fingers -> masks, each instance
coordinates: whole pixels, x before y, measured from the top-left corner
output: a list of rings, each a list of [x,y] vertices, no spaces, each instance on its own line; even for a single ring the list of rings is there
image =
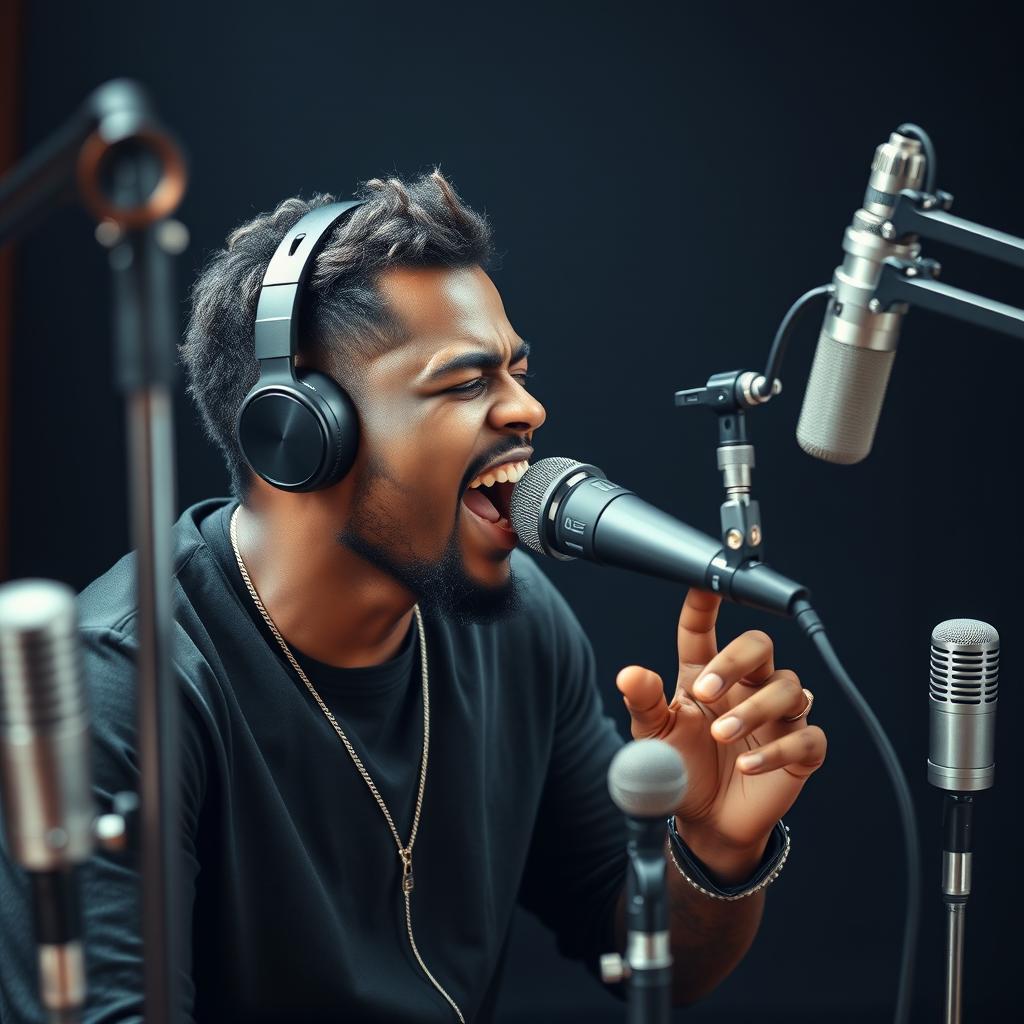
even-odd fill
[[[708,704],[721,698],[733,684],[741,680],[756,685],[770,678],[774,672],[774,645],[770,637],[761,630],[750,630],[735,639],[722,651],[712,658],[693,687],[693,697]]]
[[[765,725],[782,723],[784,719],[797,715],[808,703],[796,673],[788,670],[779,670],[772,675],[768,681],[751,696],[732,707],[713,722],[711,729],[713,737],[722,742],[731,742],[742,738]]]
[[[692,587],[688,592],[679,617],[677,632],[678,658],[681,664],[704,666],[717,654],[715,629],[721,598],[709,592]]]
[[[625,705],[631,716],[631,729],[634,740],[656,737],[664,728],[670,717],[662,679],[657,673],[639,666],[628,666],[620,671],[616,678],[616,685],[623,695]]]
[[[806,778],[821,766],[825,758],[827,746],[826,734],[818,726],[807,726],[780,738],[738,758],[736,764],[745,775],[754,775],[772,771],[781,768],[794,777],[802,779]]]

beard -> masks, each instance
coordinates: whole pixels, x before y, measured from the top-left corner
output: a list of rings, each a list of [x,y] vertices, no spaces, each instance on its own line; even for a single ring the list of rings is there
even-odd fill
[[[390,513],[395,503],[373,498],[372,487],[374,481],[386,479],[395,486],[398,482],[379,469],[367,472],[354,496],[348,524],[336,537],[336,541],[394,579],[415,595],[423,613],[429,612],[460,626],[491,623],[515,614],[522,608],[523,583],[511,568],[507,580],[499,586],[488,586],[473,580],[466,571],[459,544],[458,514],[440,556],[432,562],[414,556],[409,549],[406,530]],[[511,553],[502,553],[497,560],[504,560]]]

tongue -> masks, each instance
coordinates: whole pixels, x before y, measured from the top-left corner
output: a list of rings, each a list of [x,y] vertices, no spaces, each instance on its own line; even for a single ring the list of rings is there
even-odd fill
[[[462,499],[463,503],[472,511],[479,516],[491,522],[497,522],[501,517],[499,512],[480,487],[467,490]]]

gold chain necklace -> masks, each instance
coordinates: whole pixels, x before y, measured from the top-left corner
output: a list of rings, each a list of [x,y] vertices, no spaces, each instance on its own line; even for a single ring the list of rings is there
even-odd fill
[[[416,945],[411,922],[411,895],[414,885],[412,856],[419,825],[428,767],[430,714],[429,709],[429,678],[424,625],[418,604],[414,606],[420,641],[424,732],[423,749],[415,811],[408,844],[403,845],[389,809],[366,768],[342,728],[297,661],[266,610],[252,582],[241,556],[237,540],[237,525],[238,505],[232,514],[230,522],[230,537],[233,550],[241,575],[252,598],[263,619],[279,644],[288,661],[322,711],[344,745],[353,762],[381,810],[394,839],[402,866],[402,890],[405,907],[405,915],[410,946],[421,969],[436,989],[451,1006],[461,1024],[466,1023],[458,1006],[429,970]]]

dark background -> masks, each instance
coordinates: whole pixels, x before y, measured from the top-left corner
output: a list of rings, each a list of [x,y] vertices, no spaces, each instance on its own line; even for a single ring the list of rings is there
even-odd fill
[[[931,6],[851,9],[630,4],[528,5],[235,3],[33,2],[26,5],[22,52],[22,151],[27,151],[65,119],[90,88],[117,74],[140,78],[190,153],[191,186],[180,212],[193,241],[180,263],[181,314],[194,272],[234,225],[295,192],[350,192],[359,180],[394,171],[407,176],[439,164],[470,203],[490,215],[503,258],[495,277],[513,324],[533,345],[534,388],[549,411],[536,452],[591,460],[648,499],[714,534],[721,495],[711,415],[672,407],[673,390],[700,384],[715,370],[762,366],[776,325],[796,295],[830,279],[848,220],[861,201],[874,148],[904,119],[925,125],[938,146],[938,185],[956,194],[956,213],[1024,236],[1020,54],[1016,27],[974,3],[944,23]],[[1015,580],[1022,527],[1017,481],[1022,355],[1016,342],[916,311],[908,317],[873,455],[856,468],[812,462],[792,437],[821,315],[815,309],[798,335],[784,370],[785,394],[750,418],[770,562],[810,586],[838,650],[894,740],[913,787],[924,844],[925,908],[918,960],[917,1020],[939,1019],[944,923],[939,893],[939,794],[925,783],[927,639],[938,620],[965,615],[993,622],[1004,638],[997,786],[978,800],[974,890],[968,915],[967,1021],[995,1020],[1012,1005],[1007,955],[1022,908],[1018,811],[1022,768],[1010,743],[1022,667]],[[758,626],[777,639],[777,664],[794,667],[818,695],[813,717],[830,735],[830,756],[789,815],[795,846],[753,949],[719,991],[679,1020],[885,1020],[893,1001],[904,901],[902,850],[892,794],[865,732],[793,624],[729,607],[720,615],[720,641]],[[82,587],[128,549],[122,409],[111,385],[108,274],[84,212],[67,210],[17,248],[13,361],[10,574],[52,576]],[[674,630],[683,588],[589,565],[544,563],[593,639],[609,711],[627,728],[613,678],[620,666],[639,661],[674,679]],[[622,1020],[624,1011],[574,964],[563,963],[534,920],[521,918],[504,989],[502,1020]],[[192,407],[178,396],[179,508],[227,489],[221,460],[202,438]],[[1007,270],[931,245],[949,281],[1011,302],[1023,300],[1019,279]]]

